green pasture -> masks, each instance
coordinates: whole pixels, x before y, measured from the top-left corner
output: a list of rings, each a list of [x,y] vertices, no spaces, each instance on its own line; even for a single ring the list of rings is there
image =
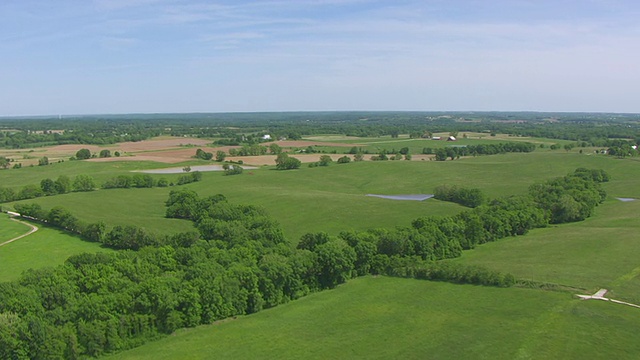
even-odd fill
[[[255,314],[196,328],[181,330],[170,336],[111,357],[117,359],[435,359],[634,359],[640,352],[640,336],[636,330],[640,315],[637,309],[603,302],[578,300],[568,293],[512,288],[505,289],[382,277],[366,277],[353,280],[333,290],[322,292]]]
[[[348,144],[361,148],[371,153],[377,153],[383,150],[390,151],[394,149],[397,151],[405,147],[409,148],[410,154],[421,154],[424,148],[430,148],[435,149],[453,146],[462,146],[486,144],[494,144],[503,142],[529,142],[538,145],[544,145],[546,148],[538,148],[537,151],[550,151],[549,146],[555,144],[562,145],[575,142],[566,140],[500,135],[493,137],[488,134],[480,133],[471,133],[461,132],[455,142],[447,141],[448,133],[439,133],[434,135],[441,136],[442,140],[435,140],[419,138],[410,138],[409,135],[399,135],[396,139],[389,136],[372,137],[368,138],[349,137],[336,135],[329,135],[306,137],[305,140],[324,142],[338,142]],[[349,151],[351,147],[319,146],[314,146],[315,150],[328,152],[335,151],[338,153],[345,153]],[[467,138],[463,138],[463,134],[468,134]],[[566,150],[554,150],[558,152]]]
[[[0,244],[4,242],[26,233],[31,230],[30,228],[20,223],[10,220],[8,216],[4,214],[0,214]]]
[[[171,188],[145,188],[141,189],[120,189],[98,190],[90,192],[71,193],[28,200],[24,200],[25,203],[39,203],[46,211],[56,206],[61,206],[71,211],[77,218],[86,223],[91,223],[102,221],[109,227],[117,225],[132,225],[142,227],[152,232],[171,234],[194,230],[193,225],[190,221],[175,219],[168,219],[164,217],[166,209],[164,204],[168,197]]]
[[[503,239],[497,242],[482,245],[471,251],[464,252],[462,257],[450,261],[479,265],[514,274],[518,278],[564,285],[580,288],[592,293],[601,288],[611,289],[610,297],[640,303],[640,239],[637,235],[640,230],[640,220],[637,215],[640,211],[640,201],[626,202],[615,200],[609,200],[598,208],[595,216],[581,222],[534,230],[525,236]]]
[[[451,215],[463,210],[462,206],[430,199],[422,202],[389,200],[364,196],[368,194],[431,194],[438,185],[449,184],[481,188],[490,198],[525,193],[532,183],[567,174],[578,167],[602,168],[611,173],[612,181],[605,185],[611,196],[640,197],[640,186],[634,186],[640,174],[634,158],[622,160],[604,156],[559,152],[534,152],[526,154],[510,154],[476,157],[443,162],[429,161],[408,161],[364,162],[344,164],[333,164],[327,167],[307,168],[288,171],[275,171],[272,166],[249,171],[237,176],[225,176],[220,172],[204,172],[202,181],[184,186],[204,196],[222,193],[233,203],[259,205],[281,223],[289,239],[296,241],[304,233],[322,231],[335,235],[344,230],[363,230],[376,227],[406,226],[417,217],[433,215]],[[75,193],[24,201],[40,203],[46,210],[57,205],[67,208],[83,221],[90,222],[101,220],[110,225],[138,225],[161,232],[174,233],[192,229],[190,222],[164,218],[164,203],[173,187],[167,188],[100,190],[87,193]],[[119,163],[87,163],[90,168],[100,164],[108,169],[99,170],[102,176]],[[128,173],[134,163],[128,162],[112,173]],[[83,169],[77,168],[77,173],[83,173]],[[142,167],[151,167],[147,162]]]
[[[41,224],[35,223],[33,224],[39,227],[38,231],[25,237],[0,247],[0,282],[16,280],[22,272],[28,269],[60,265],[71,255],[87,252],[92,253],[99,251],[114,251],[109,249],[100,247],[100,244],[84,241],[77,237],[62,231],[43,226]],[[10,222],[5,214],[0,214],[0,225],[4,227],[5,223]],[[24,228],[22,233],[29,231],[29,227],[19,224]]]
[[[18,190],[23,186],[27,184],[32,184],[39,185],[41,180],[48,178],[55,180],[61,175],[69,176],[73,181],[73,177],[80,174],[92,176],[99,185],[109,179],[119,175],[134,175],[130,171],[172,167],[183,167],[187,165],[200,165],[211,164],[211,162],[197,160],[176,164],[164,164],[147,161],[123,161],[105,162],[79,161],[66,161],[62,163],[55,163],[45,166],[29,166],[18,169],[8,169],[2,171],[2,182],[0,186],[7,187],[11,187]],[[157,179],[164,177],[172,181],[182,174],[152,174],[153,177]]]

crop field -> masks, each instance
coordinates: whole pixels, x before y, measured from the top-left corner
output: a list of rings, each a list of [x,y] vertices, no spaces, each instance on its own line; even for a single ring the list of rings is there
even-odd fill
[[[555,358],[570,359],[588,358],[592,359],[631,358],[640,351],[636,327],[640,317],[638,309],[593,301],[580,301],[565,293],[513,288],[502,289],[383,277],[366,277],[353,280],[333,290],[320,293],[252,315],[209,325],[180,331],[169,337],[111,357],[117,359],[203,359],[207,358],[232,359],[248,358],[309,359],[343,358],[356,359],[423,359],[428,358],[541,359]]]

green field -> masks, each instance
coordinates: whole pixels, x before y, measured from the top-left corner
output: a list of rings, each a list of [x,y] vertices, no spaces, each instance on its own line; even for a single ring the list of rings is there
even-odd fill
[[[120,358],[282,358],[418,358],[544,359],[549,358],[637,358],[640,353],[640,338],[635,331],[640,320],[639,309],[604,302],[576,300],[574,293],[520,288],[503,289],[381,277],[366,277],[350,281],[336,289],[319,293],[252,315],[186,330],[113,357]],[[572,151],[539,149],[532,153],[473,157],[450,161],[411,161],[363,162],[287,171],[264,167],[232,177],[218,172],[203,173],[203,181],[183,186],[205,196],[222,193],[234,204],[262,205],[282,226],[293,246],[304,233],[323,231],[335,235],[344,230],[362,230],[378,227],[408,226],[416,217],[452,215],[466,209],[458,205],[432,199],[422,202],[388,200],[364,196],[368,194],[431,194],[439,185],[448,184],[479,188],[491,198],[526,193],[531,184],[567,174],[579,167],[605,169],[612,177],[604,186],[609,197],[587,221],[533,230],[525,236],[514,237],[479,246],[453,261],[513,273],[517,278],[564,285],[589,294],[606,287],[612,298],[640,303],[640,242],[638,238],[640,202],[620,202],[615,197],[640,198],[640,166],[637,158],[621,159]],[[104,221],[107,225],[135,225],[165,234],[194,230],[190,221],[163,218],[169,192],[177,187],[166,188],[102,190],[26,200],[40,204],[46,209],[62,205],[84,222]],[[0,249],[0,281],[14,280],[27,268],[58,265],[73,253],[111,251],[53,229],[46,228]],[[60,175],[92,174],[99,182],[138,169],[163,167],[158,164],[127,162],[99,163],[77,161],[5,172],[4,185],[17,187]],[[343,139],[339,141],[398,148],[404,143],[420,149],[431,140],[379,139]],[[29,230],[3,216],[0,220],[0,242]],[[546,143],[562,142],[537,139]]]
[[[612,297],[640,303],[640,283],[637,278],[640,273],[640,240],[637,236],[640,225],[637,214],[640,209],[640,201],[628,202],[610,200],[597,209],[598,214],[582,222],[569,224],[534,230],[526,236],[507,238],[494,243],[485,244],[472,251],[464,252],[462,257],[451,261],[484,266],[498,270],[512,273],[520,278],[584,288],[589,292],[594,292],[600,288],[610,289]]]
[[[605,185],[611,196],[640,197],[640,187],[633,185],[640,174],[635,159],[620,160],[609,157],[560,152],[535,152],[527,154],[511,154],[477,157],[444,162],[426,161],[406,161],[364,162],[313,168],[304,167],[293,171],[276,171],[269,166],[236,176],[225,176],[219,172],[204,173],[202,182],[184,185],[204,196],[222,193],[233,203],[258,205],[262,206],[281,223],[289,239],[296,241],[306,232],[325,231],[333,235],[343,230],[361,230],[377,227],[407,226],[416,217],[432,215],[450,215],[463,210],[460,206],[431,199],[423,202],[397,201],[367,197],[366,194],[431,194],[438,185],[451,184],[481,188],[490,198],[525,193],[532,183],[567,174],[578,167],[601,168],[609,171],[614,181]],[[174,233],[192,229],[189,222],[164,218],[164,204],[172,188],[141,189],[100,190],[88,193],[78,193],[34,199],[25,202],[37,202],[47,209],[59,205],[67,208],[82,220],[89,222],[101,220],[110,225],[141,225],[162,232]],[[72,171],[82,174],[98,165],[107,167],[97,172],[106,178],[106,172],[127,173],[133,166],[129,162],[120,169],[116,163],[87,163],[88,169],[81,168],[82,162],[74,162]],[[38,178],[35,174],[26,178]]]
[[[98,251],[114,251],[109,249],[100,247],[100,244],[84,241],[77,237],[61,231],[43,226],[40,224],[34,224],[40,227],[38,231],[23,238],[8,244],[0,247],[0,282],[7,281],[16,280],[22,272],[28,269],[60,265],[70,256],[76,254],[85,252],[94,253]],[[6,222],[10,222],[5,214],[0,214],[0,225],[4,226]],[[30,229],[23,225],[19,224],[23,229],[22,233],[25,233]]]
[[[390,151],[394,149],[398,151],[404,147],[408,148],[411,154],[421,154],[424,148],[430,148],[435,149],[453,146],[460,146],[486,144],[492,144],[510,142],[529,142],[538,145],[544,145],[545,149],[538,149],[538,151],[550,151],[549,146],[555,144],[562,146],[563,144],[574,143],[572,141],[552,139],[499,135],[492,138],[489,134],[471,133],[460,133],[455,142],[445,141],[449,133],[438,133],[433,136],[440,136],[443,140],[435,140],[419,138],[409,138],[409,135],[401,135],[396,138],[389,136],[385,136],[364,138],[330,135],[305,137],[305,140],[337,143],[335,142],[350,144],[370,153],[377,153],[383,150]],[[338,153],[344,153],[349,151],[350,147],[322,146],[315,146],[316,150],[321,150],[327,152],[335,151]],[[468,134],[468,138],[464,138],[462,134]],[[558,152],[565,150],[556,150]]]
[[[640,351],[639,336],[635,330],[640,319],[640,310],[594,301],[580,301],[565,293],[513,288],[505,289],[381,277],[366,277],[353,280],[334,290],[314,294],[300,300],[252,315],[197,328],[182,330],[169,337],[114,356],[118,359],[275,359],[372,359],[546,359],[550,358],[563,359],[635,359]]]
[[[2,215],[0,217],[0,244],[26,233],[30,230],[29,227],[17,222],[10,220],[8,216]]]
[[[167,167],[181,167],[187,165],[202,165],[207,163],[203,161],[191,161],[183,163],[169,165],[146,161],[95,162],[87,161],[66,161],[62,163],[54,163],[47,166],[42,166],[24,167],[20,169],[12,169],[3,172],[1,187],[12,187],[17,190],[27,184],[31,184],[40,185],[40,181],[46,178],[55,180],[61,175],[66,175],[73,179],[73,177],[80,174],[89,175],[100,185],[105,181],[118,175],[132,175],[131,171],[138,170],[153,169]],[[168,174],[166,175],[152,175],[156,179],[162,177],[172,180],[181,175],[179,174]]]

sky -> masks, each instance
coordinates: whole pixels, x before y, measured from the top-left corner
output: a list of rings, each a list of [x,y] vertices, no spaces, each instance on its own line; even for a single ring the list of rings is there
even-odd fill
[[[368,0],[266,0],[262,1],[146,0],[1,0],[0,5],[0,116],[145,113],[367,110],[378,111],[566,111],[640,113],[640,2],[636,0],[409,0],[384,1]]]

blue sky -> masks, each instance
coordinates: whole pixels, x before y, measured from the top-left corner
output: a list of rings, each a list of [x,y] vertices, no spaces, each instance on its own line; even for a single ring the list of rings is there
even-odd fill
[[[255,111],[344,110],[461,110],[640,112],[638,97],[640,81],[640,2],[633,0],[434,0],[414,1],[320,0],[276,1],[84,0],[1,0],[0,5],[0,115]]]

